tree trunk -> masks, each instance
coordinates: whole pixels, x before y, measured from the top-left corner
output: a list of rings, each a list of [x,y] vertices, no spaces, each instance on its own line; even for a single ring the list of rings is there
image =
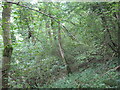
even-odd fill
[[[52,31],[53,35],[53,39],[55,42],[57,38],[56,37],[56,30],[54,24],[55,26],[55,23],[53,19],[51,19],[51,26],[53,33]]]
[[[50,21],[47,21],[46,24],[47,33],[49,37],[49,40],[52,47],[52,38],[50,25]]]
[[[61,57],[63,61],[66,66],[67,73],[68,75],[72,73],[72,72],[66,59],[65,58],[63,49],[61,39],[61,35],[60,26],[60,22],[58,28],[59,28],[58,31],[58,42],[59,50]]]
[[[10,27],[10,22],[11,8],[11,4],[6,2],[5,2],[3,7],[2,16],[2,22],[3,36],[4,48],[3,52],[2,67],[2,84],[3,88],[8,88],[9,87],[8,82],[8,73],[10,66],[10,61],[13,49],[12,46],[11,42]]]

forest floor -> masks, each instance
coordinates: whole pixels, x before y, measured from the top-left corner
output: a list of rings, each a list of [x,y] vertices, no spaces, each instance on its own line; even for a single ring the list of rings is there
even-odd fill
[[[69,76],[62,78],[60,78],[50,85],[49,86],[49,87],[53,88],[96,88],[94,87],[99,88],[114,88],[118,87],[118,83],[120,82],[119,77],[118,79],[119,72],[116,71],[117,62],[114,60],[108,60],[106,61],[102,61],[104,62],[98,61],[92,61],[92,63],[90,62],[86,62],[83,64],[79,65],[79,71],[76,71],[69,75]],[[44,85],[46,86],[42,86],[44,87],[48,87],[48,86]]]

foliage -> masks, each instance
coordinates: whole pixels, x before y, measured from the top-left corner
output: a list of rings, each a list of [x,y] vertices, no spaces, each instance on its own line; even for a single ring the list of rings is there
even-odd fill
[[[118,82],[117,83],[118,78],[116,77],[118,77],[118,73],[114,72],[116,71],[111,71],[106,74],[99,74],[95,72],[97,70],[90,68],[88,70],[87,68],[84,72],[80,73],[79,72],[77,73],[72,74],[68,77],[65,77],[60,79],[49,86],[45,86],[45,87],[56,88],[95,88],[93,87],[100,88],[117,88]]]
[[[97,2],[87,3],[82,3],[68,2],[62,3],[44,2],[33,4],[22,2],[24,3],[17,4],[12,6],[11,21],[11,35],[13,51],[12,58],[10,64],[11,65],[9,73],[9,84],[11,88],[117,88],[116,82],[118,74],[118,71],[110,71],[106,74],[105,74],[108,70],[117,66],[117,58],[116,60],[118,54],[117,49],[118,48],[117,44],[117,40],[116,36],[118,31],[117,14],[117,10],[118,4],[114,2],[101,3]],[[70,66],[72,73],[67,75],[67,66]],[[0,50],[4,49],[3,48],[2,40],[0,37]],[[116,81],[114,85],[110,85],[112,81]],[[106,22],[102,22],[104,17]],[[1,31],[0,34],[1,36]]]

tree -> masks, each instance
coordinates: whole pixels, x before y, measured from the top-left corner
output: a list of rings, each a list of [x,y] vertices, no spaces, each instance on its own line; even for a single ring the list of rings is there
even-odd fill
[[[8,70],[9,72],[11,58],[13,49],[11,41],[10,28],[10,23],[11,9],[11,4],[6,2],[4,2],[4,4],[2,14],[2,23],[3,35],[4,49],[3,53],[2,66],[2,85],[4,88],[8,88],[9,87],[8,82]]]
[[[63,50],[61,39],[62,41],[61,34],[60,21],[58,24],[58,41],[59,51],[62,59],[65,65],[66,65],[67,75],[71,74],[72,72],[69,65],[67,60],[66,59],[64,55],[64,48]]]

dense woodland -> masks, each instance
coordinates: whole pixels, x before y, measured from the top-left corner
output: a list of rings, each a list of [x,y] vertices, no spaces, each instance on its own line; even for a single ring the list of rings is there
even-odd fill
[[[119,42],[120,34],[120,2],[85,2],[87,3],[79,2],[64,2],[60,3],[56,2],[41,2],[35,3],[19,2],[1,2],[0,12],[1,14],[0,21],[1,25],[0,30],[0,62],[2,65],[0,68],[2,71],[2,87],[5,88],[119,88],[120,78],[120,58],[119,60],[120,52],[120,46]]]

